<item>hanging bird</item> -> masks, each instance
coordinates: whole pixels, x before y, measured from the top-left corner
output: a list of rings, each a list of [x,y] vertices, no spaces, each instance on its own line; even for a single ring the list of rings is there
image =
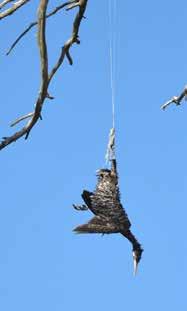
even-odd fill
[[[105,234],[116,233],[120,233],[130,241],[132,245],[133,249],[134,275],[136,273],[137,269],[143,250],[140,244],[130,230],[131,224],[125,211],[120,201],[120,195],[118,183],[118,177],[116,165],[116,160],[112,158],[111,163],[111,170],[107,169],[102,169],[97,172],[98,180],[95,192],[90,192],[86,190],[83,191],[82,196],[85,204],[80,206],[74,205],[72,206],[77,210],[85,210],[89,209],[95,216],[86,224],[78,226],[73,230],[77,233],[100,233]]]

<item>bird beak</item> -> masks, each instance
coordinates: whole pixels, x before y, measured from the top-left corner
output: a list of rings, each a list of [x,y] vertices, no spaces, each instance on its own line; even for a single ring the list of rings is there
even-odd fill
[[[137,260],[136,255],[133,251],[133,260],[134,272],[134,276],[136,276],[137,271],[138,267],[138,263]]]

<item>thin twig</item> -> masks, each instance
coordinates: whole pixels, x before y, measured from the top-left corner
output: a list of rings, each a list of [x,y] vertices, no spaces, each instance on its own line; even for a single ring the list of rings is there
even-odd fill
[[[6,54],[7,55],[9,55],[14,48],[23,37],[24,36],[35,26],[36,26],[38,22],[36,21],[34,22],[33,22],[18,36],[9,49]],[[47,13],[46,18],[48,18],[54,15],[59,11],[70,4],[73,1],[69,1],[67,2],[62,4],[57,7],[52,11],[48,14]]]
[[[1,13],[0,14],[0,20],[6,17],[11,15],[12,14],[22,6],[26,4],[26,3],[30,1],[31,0],[20,0],[18,1],[14,3],[13,3],[12,7],[9,8]]]
[[[28,118],[30,118],[35,114],[32,112],[30,113],[29,113],[26,115],[22,116],[18,118],[13,122],[9,125],[12,127],[16,125],[20,122]]]
[[[184,89],[179,96],[174,96],[160,107],[162,108],[160,109],[165,110],[169,105],[173,104],[177,105],[177,106],[181,104],[181,101],[185,98],[186,100],[187,92],[187,87],[186,85]]]

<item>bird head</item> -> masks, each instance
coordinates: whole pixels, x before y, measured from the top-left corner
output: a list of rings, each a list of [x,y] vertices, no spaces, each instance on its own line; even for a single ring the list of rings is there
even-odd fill
[[[141,259],[142,254],[143,250],[141,247],[141,245],[137,245],[137,247],[133,249],[133,255],[134,271],[134,275],[136,275],[138,267],[139,262]]]

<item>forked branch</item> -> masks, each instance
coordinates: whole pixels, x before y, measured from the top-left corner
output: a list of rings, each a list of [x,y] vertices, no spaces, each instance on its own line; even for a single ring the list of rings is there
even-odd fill
[[[71,47],[74,43],[80,44],[79,35],[79,30],[81,22],[84,17],[84,12],[85,12],[88,0],[72,1],[67,2],[68,8],[69,9],[79,6],[79,10],[75,18],[73,25],[73,29],[71,37],[67,40],[62,49],[59,57],[55,65],[49,74],[48,71],[48,58],[46,38],[45,30],[46,28],[46,13],[48,2],[48,0],[40,0],[38,11],[38,18],[37,22],[38,28],[37,36],[40,55],[41,81],[41,83],[38,97],[36,101],[34,111],[26,115],[19,118],[10,125],[13,126],[26,119],[31,118],[22,129],[9,137],[4,137],[2,142],[0,144],[0,150],[4,148],[8,145],[17,140],[23,136],[27,139],[29,134],[33,127],[41,117],[42,108],[46,98],[53,99],[53,97],[49,95],[48,90],[49,85],[51,81],[55,74],[62,64],[66,56],[70,64],[74,63],[73,62],[69,51]],[[73,3],[77,5],[72,6]]]
[[[18,36],[9,49],[6,54],[7,55],[9,55],[14,48],[18,43],[32,28],[38,24],[38,21],[33,21],[35,22],[30,23],[30,25]],[[73,1],[69,1],[67,2],[62,4],[57,7],[48,14],[47,13],[46,18],[48,18],[54,15],[59,11],[61,10],[65,7],[73,3],[71,2]]]

